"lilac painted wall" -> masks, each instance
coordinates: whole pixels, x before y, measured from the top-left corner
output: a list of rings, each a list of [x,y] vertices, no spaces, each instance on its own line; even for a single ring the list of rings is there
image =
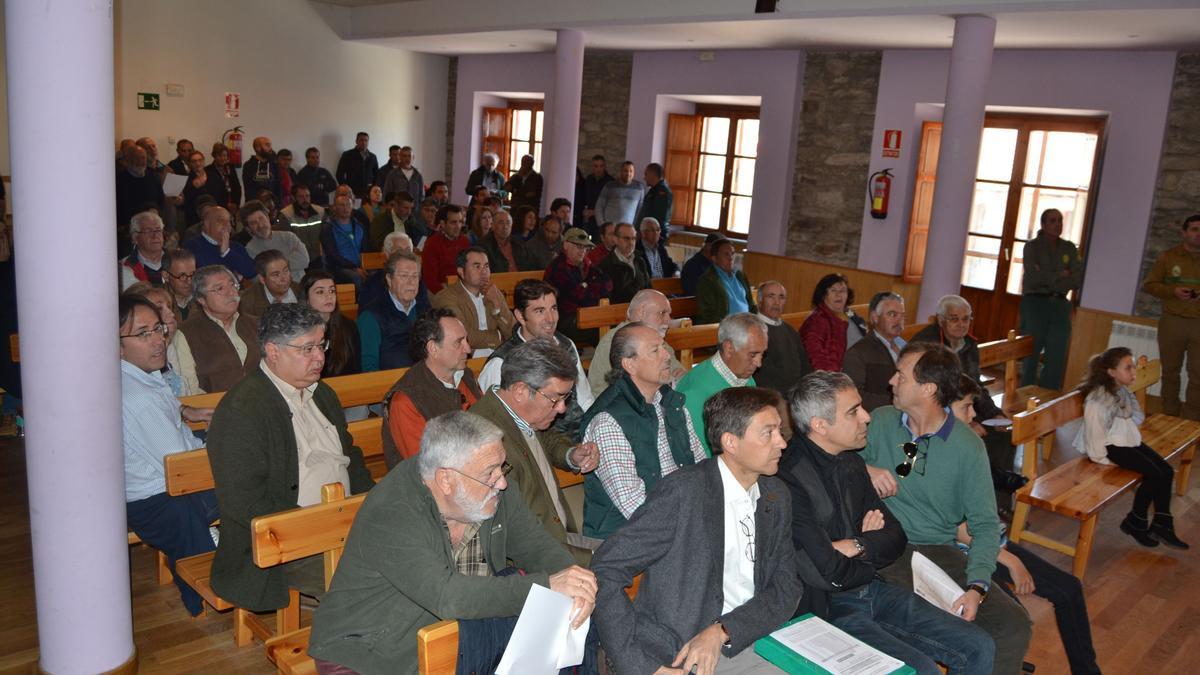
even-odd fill
[[[460,56],[458,62],[455,119],[455,137],[453,143],[453,175],[448,178],[452,200],[465,202],[465,187],[469,173],[480,164],[480,146],[481,108],[503,100],[490,96],[488,92],[524,92],[545,94],[545,110],[550,111],[553,104],[553,87],[555,72],[555,55],[551,53],[524,53],[520,54],[495,54]]]
[[[805,56],[803,51],[763,50],[759,51],[717,51],[713,61],[700,61],[696,51],[634,53],[627,142],[627,158],[641,166],[663,155],[666,139],[666,129],[660,118],[659,104],[663,97],[704,95],[761,96],[759,152],[755,175],[749,246],[752,250],[770,253],[782,253],[786,236],[794,167],[800,96],[803,83]]]
[[[1103,111],[1109,116],[1088,254],[1087,272],[1081,298],[1083,306],[1122,313],[1132,310],[1150,215],[1173,78],[1175,56],[1174,52],[1088,51],[1004,51],[995,53],[987,100],[988,106],[1002,106]],[[870,219],[865,201],[859,267],[889,273],[901,272],[912,200],[912,181],[922,120],[939,118],[939,110],[927,104],[944,101],[949,52],[926,50],[902,51],[884,51],[870,171],[894,167],[893,206],[886,220]],[[901,160],[880,159],[884,129],[902,129],[904,134]]]
[[[670,114],[679,114],[690,115],[695,114],[696,104],[671,96],[660,95],[656,97],[654,125],[652,138],[658,140],[650,143],[650,162],[665,163],[665,143],[668,124]],[[626,151],[633,152],[628,147]]]

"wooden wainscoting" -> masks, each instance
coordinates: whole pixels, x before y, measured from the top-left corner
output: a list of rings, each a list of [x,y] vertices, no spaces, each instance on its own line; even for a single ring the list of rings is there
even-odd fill
[[[855,304],[868,303],[873,294],[891,289],[905,298],[908,323],[915,321],[920,289],[920,284],[902,282],[899,276],[820,263],[790,257],[746,251],[743,260],[743,269],[752,286],[773,279],[782,282],[789,290],[789,299],[786,311],[794,312],[809,309],[813,290],[820,279],[831,272],[845,275],[855,293]]]
[[[1150,326],[1157,326],[1158,320],[1154,318],[1129,315],[1080,307],[1074,313],[1068,359],[1063,382],[1064,390],[1074,388],[1086,373],[1088,362],[1091,356],[1106,349],[1113,322],[1116,320]]]

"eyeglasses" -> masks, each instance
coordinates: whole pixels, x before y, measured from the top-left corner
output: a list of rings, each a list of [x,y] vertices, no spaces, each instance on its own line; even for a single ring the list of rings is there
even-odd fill
[[[163,235],[164,230],[160,228],[155,229],[142,229],[137,233],[141,235],[154,236],[159,236]]]
[[[324,352],[328,351],[330,342],[327,338],[317,343],[299,345],[295,345],[288,343],[283,343],[283,346],[289,347],[298,350],[304,357],[310,357],[319,352]]]
[[[552,404],[552,407],[557,407],[560,403],[564,405],[569,405],[573,397],[574,393],[573,389],[566,393],[556,397],[552,397],[543,392],[539,389],[534,388],[533,391],[540,395]]]
[[[166,273],[171,277],[175,279],[180,280],[191,281],[195,275],[195,273],[185,273],[177,275],[169,272]]]
[[[507,477],[512,470],[512,465],[506,461],[499,468],[501,475],[493,480],[489,483],[482,481],[459,470],[451,467],[444,467],[490,489],[495,489],[495,485],[503,478]]]
[[[159,323],[154,326],[134,334],[126,335],[120,335],[121,340],[129,338],[141,341],[148,341],[154,336],[159,336],[165,338],[168,332],[168,325]]]
[[[748,538],[748,542],[745,551],[745,555],[750,562],[756,562],[755,545],[755,534],[753,526],[754,514],[749,514],[742,519],[738,521],[740,527],[744,536]]]
[[[898,476],[902,478],[906,477],[911,474],[916,466],[918,460],[923,458],[927,460],[927,455],[918,456],[920,453],[917,443],[911,441],[903,444],[902,449],[906,457],[905,461],[898,465],[895,470]],[[925,464],[923,463],[917,474],[922,476],[925,475]]]

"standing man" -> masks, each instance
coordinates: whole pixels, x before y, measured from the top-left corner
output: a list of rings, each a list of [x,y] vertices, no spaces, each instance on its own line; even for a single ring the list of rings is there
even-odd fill
[[[629,223],[619,223],[616,227],[616,246],[611,253],[602,260],[599,267],[611,280],[613,289],[609,300],[613,303],[628,303],[638,291],[651,287],[649,267],[646,260],[637,253],[636,243],[638,238],[634,226]]]
[[[1163,253],[1155,262],[1143,284],[1143,291],[1162,299],[1162,315],[1159,322],[1158,341],[1162,363],[1162,388],[1163,410],[1165,414],[1177,416],[1181,414],[1188,419],[1200,420],[1200,213],[1186,218],[1182,225],[1182,241],[1179,245]],[[1180,403],[1180,371],[1186,353],[1189,380],[1185,405]]]
[[[417,168],[413,166],[413,149],[409,146],[403,146],[398,149],[397,162],[393,170],[388,172],[385,178],[381,178],[384,195],[391,193],[406,193],[412,198],[411,203],[418,204],[422,202],[425,196],[423,176]]]
[[[593,345],[598,341],[598,331],[594,329],[582,331],[577,327],[579,307],[597,306],[601,298],[610,297],[613,287],[612,282],[602,270],[587,263],[584,256],[594,245],[585,232],[578,228],[571,228],[563,238],[562,251],[548,266],[543,278],[557,289],[559,300],[559,330],[578,343]]]
[[[308,186],[311,192],[312,203],[322,206],[328,206],[330,194],[337,188],[337,181],[328,170],[320,166],[320,150],[315,147],[309,147],[305,152],[306,164],[297,174],[297,181]]]
[[[630,323],[638,322],[656,331],[664,339],[671,324],[671,305],[665,295],[655,289],[645,289],[637,293],[629,303],[624,321],[607,332],[600,338],[593,355],[588,373],[588,380],[593,394],[599,396],[608,386],[607,375],[611,370],[610,357],[612,341],[617,331]],[[663,348],[670,353],[672,382],[676,382],[685,372],[682,366],[676,358],[672,347],[664,341]]]
[[[1018,674],[1032,634],[1032,624],[1026,611],[1005,592],[989,593],[1001,539],[988,461],[982,440],[966,425],[956,421],[948,406],[957,400],[961,369],[952,351],[936,343],[912,342],[902,350],[892,382],[894,406],[882,406],[873,413],[863,457],[874,488],[903,527],[909,541],[904,554],[879,573],[888,583],[912,590],[911,555],[917,550],[943,569],[964,591],[953,604],[964,620],[977,622],[995,641],[995,674]],[[959,524],[965,521],[975,543],[965,557],[956,545]]]
[[[146,204],[154,204],[161,214],[164,208],[165,200],[161,182],[157,175],[147,169],[147,154],[144,148],[133,144],[124,151],[124,167],[118,170],[116,177],[116,201],[118,226],[128,225],[133,215],[144,210]],[[123,251],[128,251],[127,240],[121,239]]]
[[[617,223],[624,222],[630,223],[639,222],[636,218],[641,209],[645,187],[643,183],[634,179],[635,169],[633,162],[625,161],[621,167],[618,179],[605,184],[596,201],[594,216],[598,223],[611,222]]]
[[[1058,209],[1046,209],[1041,215],[1041,228],[1035,238],[1027,243],[1024,249],[1024,272],[1020,310],[1020,332],[1034,337],[1034,352],[1023,364],[1022,386],[1035,384],[1046,389],[1056,391],[1061,388],[1071,330],[1072,305],[1066,294],[1080,289],[1083,278],[1083,262],[1075,244],[1061,237],[1063,226],[1063,214]],[[1045,361],[1039,377],[1038,363],[1044,351]]]
[[[462,232],[465,222],[465,210],[457,205],[450,204],[440,207],[436,213],[433,225],[434,233],[429,236],[422,249],[422,276],[429,293],[435,294],[442,290],[447,276],[456,274],[458,254],[470,246],[469,238]]]
[[[505,181],[503,175],[496,170],[500,158],[494,153],[488,152],[483,155],[481,165],[471,172],[466,185],[465,192],[469,197],[474,197],[478,187],[482,186],[487,188],[491,194],[496,195],[502,190]]]
[[[241,205],[243,188],[237,174],[236,167],[231,167],[229,159],[228,149],[223,143],[215,143],[211,151],[212,161],[206,168],[209,195],[213,195],[218,205],[224,206],[232,212]]]
[[[641,223],[647,218],[653,218],[660,224],[662,241],[666,242],[669,237],[669,220],[672,212],[673,200],[673,194],[663,175],[663,167],[657,163],[649,163],[644,170],[644,178],[647,189],[639,210],[637,222]]]
[[[254,139],[252,143],[254,154],[242,165],[242,180],[246,196],[257,195],[260,190],[270,190],[276,204],[282,203],[281,182],[275,155],[270,138],[262,136]]]
[[[763,356],[768,347],[768,335],[766,325],[754,314],[744,312],[731,315],[722,320],[718,327],[718,352],[708,359],[689,370],[678,383],[677,390],[686,396],[688,409],[694,422],[698,424],[696,432],[703,443],[706,438],[702,412],[706,401],[717,392],[730,387],[757,387],[753,374],[761,367]],[[709,448],[706,444],[704,448],[707,455]]]
[[[189,175],[189,169],[187,161],[194,149],[193,143],[187,139],[180,139],[176,145],[177,157],[168,162],[167,166],[175,175]]]
[[[491,272],[487,254],[482,247],[474,246],[460,251],[456,259],[457,283],[446,286],[432,298],[433,306],[451,311],[466,327],[468,341],[473,349],[472,358],[487,357],[501,344],[510,338],[516,321],[507,305],[504,295],[491,281]]]
[[[595,241],[598,236],[598,226],[606,221],[597,221],[595,214],[596,203],[601,192],[605,185],[615,179],[607,170],[606,160],[603,155],[597,154],[591,158],[591,172],[583,179],[579,195],[576,200],[576,226],[582,226]]]
[[[388,150],[389,161],[380,168],[376,176],[374,184],[379,186],[386,196],[387,191],[383,190],[387,177],[391,174],[392,170],[398,167],[400,163],[400,145],[391,145]]]
[[[719,457],[681,469],[663,480],[630,521],[609,538],[592,563],[600,586],[595,613],[601,640],[619,673],[746,673],[779,672],[753,651],[753,642],[771,633],[791,617],[802,594],[790,532],[792,512],[788,490],[775,475],[783,448],[778,394],[765,388],[724,391],[704,406],[711,442]],[[624,591],[638,573],[645,573],[636,599],[631,600]]]
[[[768,337],[768,348],[762,358],[762,364],[754,375],[757,384],[774,390],[784,396],[804,376],[813,370],[806,350],[797,330],[781,319],[789,296],[782,283],[773,280],[765,282],[758,287],[758,317],[766,326]]]
[[[862,398],[862,406],[868,413],[893,401],[889,384],[895,372],[899,354],[906,343],[900,335],[903,330],[905,314],[903,298],[894,292],[887,291],[876,294],[869,303],[869,320],[872,327],[868,335],[847,350],[843,359],[843,371],[856,385]]]
[[[522,155],[519,170],[511,176],[503,188],[511,193],[511,205],[513,209],[523,206],[529,206],[539,212],[544,185],[542,176],[533,169],[534,159],[531,155]]]
[[[642,505],[659,480],[682,467],[702,461],[706,455],[682,394],[671,388],[670,354],[664,347],[664,340],[656,331],[639,323],[630,323],[615,333],[610,354],[609,385],[583,417],[584,442],[595,442],[601,454],[597,470],[585,478],[584,536],[605,539],[624,524]]]
[[[374,485],[359,448],[353,444],[338,396],[320,378],[325,359],[325,322],[317,311],[304,304],[272,304],[262,318],[256,336],[256,350],[261,347],[262,357],[245,378],[222,397],[209,426],[207,445],[221,515],[221,536],[213,562],[211,581],[214,591],[239,607],[259,612],[276,610],[289,605],[289,586],[316,598],[325,593],[321,557],[314,557],[268,569],[258,567],[252,560],[250,524],[255,517],[319,503],[323,484],[340,482],[348,495],[365,492]]]
[[[374,185],[379,168],[377,156],[368,150],[369,135],[365,132],[361,131],[356,134],[355,146],[343,152],[338,163],[335,174],[338,183],[349,185],[358,199],[367,199],[369,187]]]
[[[277,163],[280,175],[280,189],[281,201],[277,204],[282,207],[286,207],[291,201],[293,187],[298,184],[298,174],[292,167],[293,155],[289,149],[284,148],[277,154]]]
[[[665,240],[662,236],[659,223],[654,217],[643,217],[640,222],[640,236],[637,243],[638,253],[647,260],[651,278],[674,278],[679,272],[679,266],[671,257],[667,251]]]

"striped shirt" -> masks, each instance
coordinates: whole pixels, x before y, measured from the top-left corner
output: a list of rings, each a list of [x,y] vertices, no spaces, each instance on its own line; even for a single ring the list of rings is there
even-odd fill
[[[168,454],[181,452],[201,447],[202,443],[183,422],[180,412],[180,404],[169,385],[160,372],[147,372],[122,359],[122,421],[124,444],[125,488],[127,502],[141,500],[166,491],[163,457]]]

